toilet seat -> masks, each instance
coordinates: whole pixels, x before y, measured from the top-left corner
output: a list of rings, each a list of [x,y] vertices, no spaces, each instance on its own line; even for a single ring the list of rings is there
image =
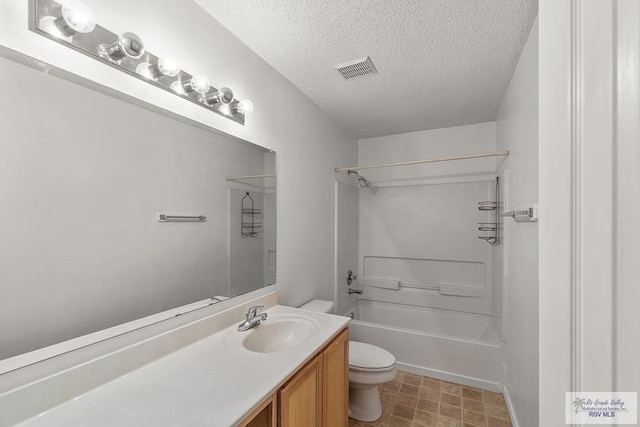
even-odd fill
[[[391,353],[379,347],[361,342],[351,341],[349,343],[349,369],[362,372],[382,372],[391,370],[395,368],[396,359]]]

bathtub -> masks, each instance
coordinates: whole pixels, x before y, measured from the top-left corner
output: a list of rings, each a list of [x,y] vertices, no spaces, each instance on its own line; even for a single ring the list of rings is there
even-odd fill
[[[359,300],[341,314],[354,317],[350,324],[350,339],[375,345],[385,349],[395,355],[399,369],[414,373],[495,391],[500,391],[501,353],[500,341],[493,328],[490,316],[464,313],[438,309],[417,307],[385,302]]]

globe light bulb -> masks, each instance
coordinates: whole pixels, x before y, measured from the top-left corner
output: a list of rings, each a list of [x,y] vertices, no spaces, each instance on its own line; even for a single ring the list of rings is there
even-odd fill
[[[74,33],[90,33],[95,29],[96,23],[95,15],[93,13],[88,7],[79,1],[69,0],[62,6],[62,17],[66,24],[72,29]]]
[[[252,113],[254,110],[254,105],[251,101],[247,99],[242,99],[244,100],[239,101],[236,108],[237,112],[243,114],[247,115]]]
[[[171,89],[180,94],[187,94],[192,92],[196,92],[203,95],[209,90],[211,86],[207,76],[197,75],[185,82],[175,81],[170,85],[170,89]]]
[[[158,68],[161,73],[166,76],[173,77],[177,76],[181,70],[179,63],[175,59],[171,58],[160,58],[157,65]]]
[[[156,80],[161,77],[164,76],[174,77],[180,73],[180,67],[176,61],[171,58],[160,58],[157,64],[153,64],[146,62],[140,63],[136,68],[136,72],[146,78],[152,80]]]
[[[191,88],[196,92],[202,94],[206,93],[211,87],[210,83],[207,77],[200,75],[198,75],[193,77],[190,81]]]
[[[53,16],[46,16],[40,19],[38,27],[45,32],[55,37],[66,40],[70,42],[74,34],[79,33],[83,34],[92,32],[96,26],[96,21],[95,16],[91,10],[85,5],[79,1],[69,0],[62,7],[61,12],[61,16],[57,17]]]

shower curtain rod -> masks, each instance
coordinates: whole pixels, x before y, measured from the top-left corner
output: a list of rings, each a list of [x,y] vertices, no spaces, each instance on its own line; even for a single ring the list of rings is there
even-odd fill
[[[502,156],[509,156],[509,150],[500,151],[485,153],[468,155],[430,159],[410,161],[362,166],[344,167],[334,168],[335,172],[350,171],[348,170],[355,171],[365,169],[381,168],[385,167],[402,166],[429,163],[448,161],[479,158]]]
[[[261,175],[253,175],[235,176],[225,177],[226,181],[233,181],[237,180],[254,179],[265,178],[276,177],[276,174],[263,174]]]

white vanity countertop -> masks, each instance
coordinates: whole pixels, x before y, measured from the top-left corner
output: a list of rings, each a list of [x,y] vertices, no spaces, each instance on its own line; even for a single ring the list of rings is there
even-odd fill
[[[280,386],[290,376],[336,335],[348,322],[349,318],[300,310],[283,306],[276,306],[266,311],[269,316],[284,314],[300,314],[318,321],[318,329],[308,340],[291,349],[273,353],[258,353],[228,349],[225,345],[227,335],[236,331],[237,323],[204,339],[177,351],[20,424],[20,427],[60,426],[123,427],[129,426],[214,427],[232,426],[238,423]]]

